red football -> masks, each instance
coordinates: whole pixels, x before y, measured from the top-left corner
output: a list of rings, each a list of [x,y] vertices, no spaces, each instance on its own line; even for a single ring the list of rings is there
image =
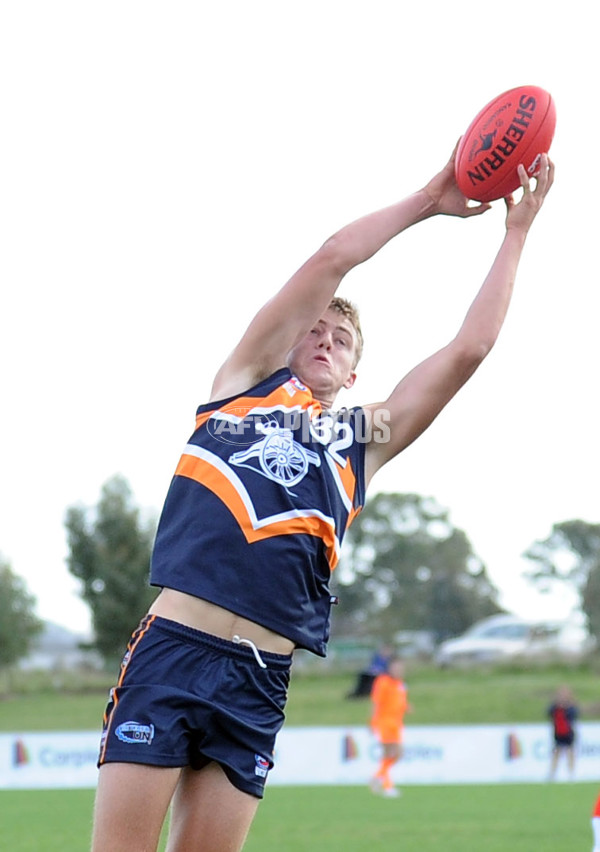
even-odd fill
[[[466,197],[482,202],[490,202],[509,195],[521,185],[517,170],[518,164],[523,164],[530,176],[535,176],[538,172],[540,155],[548,152],[553,138],[556,122],[556,108],[551,95],[543,89],[535,86],[520,86],[501,94],[484,107],[474,119],[460,140],[455,159],[455,170],[458,187]]]

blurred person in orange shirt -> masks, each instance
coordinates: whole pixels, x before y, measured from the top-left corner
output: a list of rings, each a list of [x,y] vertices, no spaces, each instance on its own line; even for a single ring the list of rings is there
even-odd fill
[[[409,704],[407,690],[404,680],[404,664],[400,658],[393,656],[388,663],[387,671],[377,676],[373,684],[371,695],[373,710],[371,718],[371,728],[381,744],[382,750],[378,769],[369,784],[373,792],[381,793],[387,797],[397,797],[399,793],[391,778],[391,769],[403,756],[403,745],[402,747],[404,716],[413,709]]]
[[[600,792],[596,799],[592,815],[591,822],[594,841],[594,844],[592,852],[600,852]]]

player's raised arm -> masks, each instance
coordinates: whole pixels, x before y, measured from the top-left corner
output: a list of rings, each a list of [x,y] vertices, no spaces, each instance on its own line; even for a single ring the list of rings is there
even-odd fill
[[[524,194],[517,204],[512,197],[507,198],[506,232],[499,251],[483,284],[471,306],[457,335],[449,344],[421,363],[405,376],[395,388],[386,402],[365,407],[373,412],[379,410],[378,422],[387,422],[390,440],[378,441],[382,434],[374,433],[374,438],[367,447],[367,479],[369,480],[377,470],[411,443],[430,425],[437,415],[475,371],[494,345],[506,315],[512,294],[515,277],[528,231],[553,182],[554,166],[544,153],[541,163],[541,169],[534,191],[530,188],[528,176],[523,167],[518,167]]]
[[[304,264],[272,299],[267,302],[254,318],[239,343],[218,372],[213,385],[211,399],[223,398],[245,389],[285,364],[287,355],[302,337],[307,334],[323,314],[343,278],[351,269],[369,259],[391,239],[413,224],[438,213],[467,217],[486,211],[490,206],[468,207],[466,200],[455,187],[453,179],[454,161],[453,156],[442,172],[423,189],[395,204],[354,221],[333,235]]]

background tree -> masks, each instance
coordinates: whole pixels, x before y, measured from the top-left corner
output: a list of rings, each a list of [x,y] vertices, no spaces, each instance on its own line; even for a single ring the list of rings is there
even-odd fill
[[[130,487],[124,477],[116,476],[103,485],[100,500],[94,509],[74,505],[67,510],[65,522],[70,553],[67,560],[69,571],[82,582],[81,596],[90,606],[94,636],[92,645],[109,665],[119,659],[133,630],[155,596],[157,591],[148,586],[150,558],[154,532],[154,522],[142,522],[139,509],[133,505]]]
[[[0,670],[7,670],[20,660],[28,655],[34,641],[43,628],[43,622],[34,614],[35,599],[28,591],[24,581],[12,572],[9,563],[0,555]]]
[[[550,535],[544,540],[536,542],[523,554],[536,565],[531,571],[526,572],[526,576],[543,590],[548,590],[557,583],[567,583],[575,590],[579,598],[580,608],[587,618],[589,633],[600,641],[600,524],[593,524],[578,519],[554,524]]]
[[[333,613],[333,630],[338,635],[349,632],[391,638],[399,629],[429,630],[438,641],[460,633],[477,620],[501,611],[497,601],[497,591],[489,579],[484,565],[474,553],[466,534],[451,524],[447,511],[433,499],[411,494],[380,493],[373,497],[352,524],[345,539],[339,566],[334,575],[332,590],[339,595],[340,603]]]

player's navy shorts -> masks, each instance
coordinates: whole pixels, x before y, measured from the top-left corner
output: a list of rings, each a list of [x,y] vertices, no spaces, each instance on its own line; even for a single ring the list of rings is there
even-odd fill
[[[262,799],[268,772],[273,766],[273,754],[276,736],[283,724],[292,656],[259,651],[266,668],[262,669],[251,647],[234,643],[154,615],[144,617],[132,636],[123,659],[117,686],[112,688],[105,713],[98,766],[110,762],[126,762],[167,767],[190,767],[200,769],[213,760],[222,767],[232,784],[245,792]]]
[[[567,734],[556,734],[554,738],[555,748],[567,747],[571,747],[574,743],[575,737],[575,732],[571,732]]]

